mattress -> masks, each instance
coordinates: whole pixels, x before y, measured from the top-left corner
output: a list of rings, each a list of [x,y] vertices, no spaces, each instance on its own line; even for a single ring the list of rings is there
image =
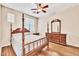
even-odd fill
[[[22,56],[22,34],[20,33],[16,34],[13,34],[12,37],[12,45],[15,52],[17,56]],[[25,33],[25,44],[32,42],[39,39],[45,37],[42,35],[26,35]],[[25,46],[25,52],[28,52],[28,46],[29,45]],[[29,49],[32,50],[33,49],[33,45],[30,45],[31,48]],[[35,47],[37,47],[37,43],[35,43]],[[38,47],[40,45],[38,41]]]

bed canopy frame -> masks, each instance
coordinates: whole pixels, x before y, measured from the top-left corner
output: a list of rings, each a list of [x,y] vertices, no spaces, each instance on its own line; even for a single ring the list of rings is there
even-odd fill
[[[11,37],[12,39],[12,34],[21,33],[22,33],[22,54],[23,56],[28,55],[28,56],[31,55],[35,55],[37,52],[42,50],[42,47],[43,49],[46,45],[48,49],[48,41],[46,37],[41,38],[32,42],[26,44],[24,43],[25,41],[25,37],[24,33],[27,32],[31,32],[25,28],[24,27],[24,14],[22,14],[22,28],[18,28],[12,31],[12,23],[11,26]],[[28,45],[29,47],[28,46],[29,50],[29,51],[26,55],[25,50],[25,46]],[[31,52],[30,50],[30,44],[33,44],[33,50]],[[35,41],[37,44],[38,49],[37,47],[35,50],[34,45]],[[40,40],[40,47],[38,47],[38,43]],[[47,41],[43,44],[42,43],[42,42],[46,41],[45,40]],[[11,39],[11,41],[12,41],[12,40]],[[11,44],[12,46],[12,43]],[[34,52],[35,52],[35,53],[34,54]]]

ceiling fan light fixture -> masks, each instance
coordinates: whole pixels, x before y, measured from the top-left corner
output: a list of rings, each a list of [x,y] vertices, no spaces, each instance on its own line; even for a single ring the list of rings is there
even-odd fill
[[[36,10],[39,12],[43,10],[41,9]]]
[[[42,6],[41,4],[37,4],[37,8],[33,9],[30,10],[36,10],[37,15],[38,14],[41,12],[42,12],[46,13],[46,11],[47,13],[46,8],[48,8],[48,5]]]

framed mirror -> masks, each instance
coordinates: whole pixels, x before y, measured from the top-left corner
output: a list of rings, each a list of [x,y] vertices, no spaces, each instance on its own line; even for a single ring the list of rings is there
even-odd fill
[[[53,20],[51,22],[51,32],[61,33],[61,20],[57,19]]]

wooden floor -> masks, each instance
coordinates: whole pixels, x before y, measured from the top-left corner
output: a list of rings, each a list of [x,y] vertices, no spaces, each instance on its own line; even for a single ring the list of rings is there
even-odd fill
[[[11,46],[6,46],[2,48],[1,55],[4,56],[16,56],[16,55]]]
[[[50,43],[49,46],[49,50],[44,49],[42,52],[38,53],[38,55],[51,56],[79,56],[79,48],[77,48],[70,46],[64,46],[52,43]]]
[[[79,48],[69,47],[58,45],[59,44],[50,43],[49,45],[49,49],[46,48],[46,47],[40,52],[35,55],[36,56],[79,56]],[[3,48],[2,49],[2,56],[15,56],[15,54],[11,46],[7,46]]]
[[[66,46],[68,47],[59,45],[58,44],[50,43],[50,47],[51,51],[54,51],[58,53],[63,56],[79,56],[79,48],[72,47]]]

